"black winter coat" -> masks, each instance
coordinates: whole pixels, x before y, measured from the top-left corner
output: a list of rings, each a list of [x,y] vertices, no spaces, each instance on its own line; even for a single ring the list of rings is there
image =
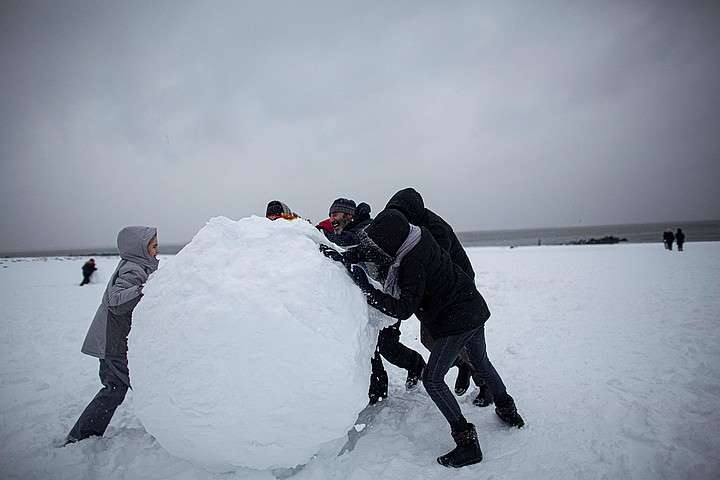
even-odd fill
[[[451,259],[449,254],[438,245],[430,231],[423,227],[421,240],[403,259],[399,267],[398,284],[401,292],[399,300],[372,287],[367,294],[369,304],[389,316],[404,320],[415,314],[423,326],[435,338],[463,333],[483,325],[490,315],[486,302],[476,288],[473,280]]]
[[[87,263],[86,261],[82,267],[82,272],[84,276],[89,277],[93,272],[97,270],[96,266],[92,263],[88,261]]]
[[[397,210],[404,214],[410,223],[418,226],[427,228],[442,249],[448,252],[453,262],[457,264],[471,279],[475,279],[475,273],[463,247],[452,228],[445,220],[430,210],[425,208],[423,200],[419,193],[410,187],[397,192],[389,201],[386,208]]]

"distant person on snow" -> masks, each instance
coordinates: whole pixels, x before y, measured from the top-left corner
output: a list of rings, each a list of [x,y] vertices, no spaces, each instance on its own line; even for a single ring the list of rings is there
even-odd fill
[[[678,228],[675,234],[675,240],[677,243],[678,251],[683,251],[683,247],[685,240],[685,235],[682,230],[681,228]]]
[[[79,286],[83,286],[90,283],[91,277],[93,273],[97,270],[95,260],[92,258],[83,264],[82,269],[83,279]]]
[[[663,241],[667,250],[672,250],[675,237],[671,229],[669,228],[664,232],[663,237]]]
[[[475,274],[470,261],[463,247],[451,226],[441,217],[425,207],[423,199],[419,193],[413,188],[406,188],[397,192],[387,203],[386,209],[394,209],[400,211],[411,224],[426,228],[441,248],[448,253],[452,261],[460,267],[474,283]],[[473,402],[476,406],[484,407],[490,405],[493,401],[486,384],[480,376],[476,374],[468,356],[467,351],[463,348],[455,363],[458,368],[458,373],[454,389],[456,395],[461,396],[468,390],[471,374],[474,381],[480,390]],[[432,350],[434,340],[428,329],[421,325],[421,341],[428,350]]]
[[[127,338],[131,328],[133,310],[143,296],[142,289],[150,274],[158,268],[158,245],[156,228],[143,226],[133,226],[122,229],[118,234],[117,243],[121,259],[118,266],[109,281],[82,347],[82,353],[99,358],[99,375],[103,387],[85,409],[66,438],[66,444],[76,442],[92,436],[102,436],[106,429],[116,409],[123,401],[130,385],[127,355]]]
[[[514,400],[507,392],[502,380],[488,359],[485,345],[484,324],[490,315],[487,305],[470,278],[437,243],[427,229],[410,224],[401,212],[387,208],[379,214],[361,235],[361,247],[352,252],[358,257],[351,259],[346,255],[341,259],[345,262],[369,261],[390,266],[382,291],[375,289],[370,283],[363,269],[352,264],[351,273],[355,282],[365,294],[368,304],[389,316],[404,320],[414,314],[434,338],[433,348],[423,375],[423,383],[428,394],[449,423],[457,447],[447,454],[437,458],[438,463],[448,467],[460,467],[480,462],[482,458],[475,427],[465,419],[455,398],[444,381],[444,377],[464,346],[467,350],[470,360],[480,375],[486,380],[496,405],[496,412],[502,421],[512,426],[521,427],[524,423],[515,406]]]
[[[273,221],[278,219],[293,220],[300,218],[296,213],[292,212],[288,206],[282,202],[274,200],[269,202],[266,208],[266,218]]]

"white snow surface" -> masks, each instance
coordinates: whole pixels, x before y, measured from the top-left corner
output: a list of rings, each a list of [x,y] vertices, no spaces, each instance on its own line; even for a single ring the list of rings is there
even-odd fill
[[[324,257],[317,248],[320,242],[328,243],[311,223],[251,217],[236,221],[217,216],[198,232],[189,245],[162,266],[147,282],[141,303],[135,309],[129,343],[129,363],[136,415],[151,435],[172,454],[217,471],[229,471],[241,466],[259,469],[296,466],[307,462],[325,443],[344,437],[367,402],[371,357],[379,331],[368,324],[368,308],[364,297],[341,265]]]
[[[685,252],[666,252],[661,244],[468,249],[477,274],[477,284],[493,312],[485,328],[489,354],[516,401],[528,425],[522,430],[507,429],[489,408],[472,407],[473,389],[459,399],[463,412],[477,427],[484,458],[480,464],[449,472],[434,460],[453,447],[447,424],[422,388],[408,394],[404,389],[405,372],[386,364],[390,380],[390,399],[351,452],[338,457],[343,440],[324,445],[303,469],[296,470],[293,479],[529,479],[718,479],[720,473],[720,243],[688,243]],[[62,448],[55,447],[99,388],[97,360],[78,352],[105,285],[96,284],[80,287],[82,259],[0,259],[0,479],[274,479],[294,471],[239,468],[230,473],[215,473],[169,453],[140,423],[137,393],[131,390],[102,438],[93,438]],[[402,341],[428,356],[418,341],[418,322],[412,318],[403,324]],[[272,379],[266,387],[267,401],[288,394],[287,379]],[[99,257],[98,268],[107,277],[117,264],[117,258]],[[324,365],[326,383],[333,385],[349,372],[332,373],[333,365]],[[270,252],[257,262],[283,261],[283,252]],[[174,259],[163,257],[161,273]],[[454,383],[454,368],[445,380]]]

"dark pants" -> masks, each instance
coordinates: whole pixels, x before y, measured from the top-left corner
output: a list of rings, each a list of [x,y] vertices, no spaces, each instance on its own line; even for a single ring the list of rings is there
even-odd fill
[[[70,432],[69,436],[76,440],[82,440],[91,436],[102,436],[106,429],[117,407],[123,402],[129,386],[123,379],[128,379],[128,372],[127,363],[117,360],[110,360],[100,359],[99,376],[103,387],[85,409]]]
[[[84,286],[85,284],[89,284],[90,282],[90,275],[87,275],[83,274],[83,279],[80,285],[80,286]]]
[[[426,391],[449,423],[453,432],[464,431],[467,427],[467,423],[454,396],[443,379],[453,365],[462,349],[466,348],[470,361],[475,368],[475,374],[487,384],[489,392],[496,400],[496,404],[506,398],[506,388],[502,380],[487,356],[483,326],[471,331],[457,335],[435,338],[428,362],[423,375],[423,381]]]
[[[470,361],[467,350],[464,346],[460,352],[453,365],[459,369],[464,368],[468,369],[475,385],[479,387],[484,385],[484,381],[477,373],[475,368]],[[421,323],[421,343],[430,351],[432,351],[435,340],[425,327]]]
[[[377,346],[374,357],[371,359],[372,371],[370,385],[370,395],[374,393],[379,396],[386,397],[388,388],[388,378],[382,362],[381,355],[392,364],[419,376],[425,364],[424,360],[421,355],[417,352],[404,345],[400,341],[400,327],[401,323],[399,320],[397,323],[389,327],[383,329],[379,332]]]

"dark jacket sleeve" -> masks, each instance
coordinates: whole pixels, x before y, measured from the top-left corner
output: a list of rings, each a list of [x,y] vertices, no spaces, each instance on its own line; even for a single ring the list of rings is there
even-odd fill
[[[338,234],[334,233],[324,232],[326,237],[329,240],[337,245],[345,247],[350,246],[358,245],[360,242],[357,233],[350,231],[344,230]]]
[[[400,298],[396,299],[390,295],[371,287],[366,291],[367,303],[371,306],[377,309],[386,315],[401,320],[406,320],[416,312],[420,305],[425,289],[425,271],[418,262],[407,259],[402,263],[398,285],[401,291]]]

